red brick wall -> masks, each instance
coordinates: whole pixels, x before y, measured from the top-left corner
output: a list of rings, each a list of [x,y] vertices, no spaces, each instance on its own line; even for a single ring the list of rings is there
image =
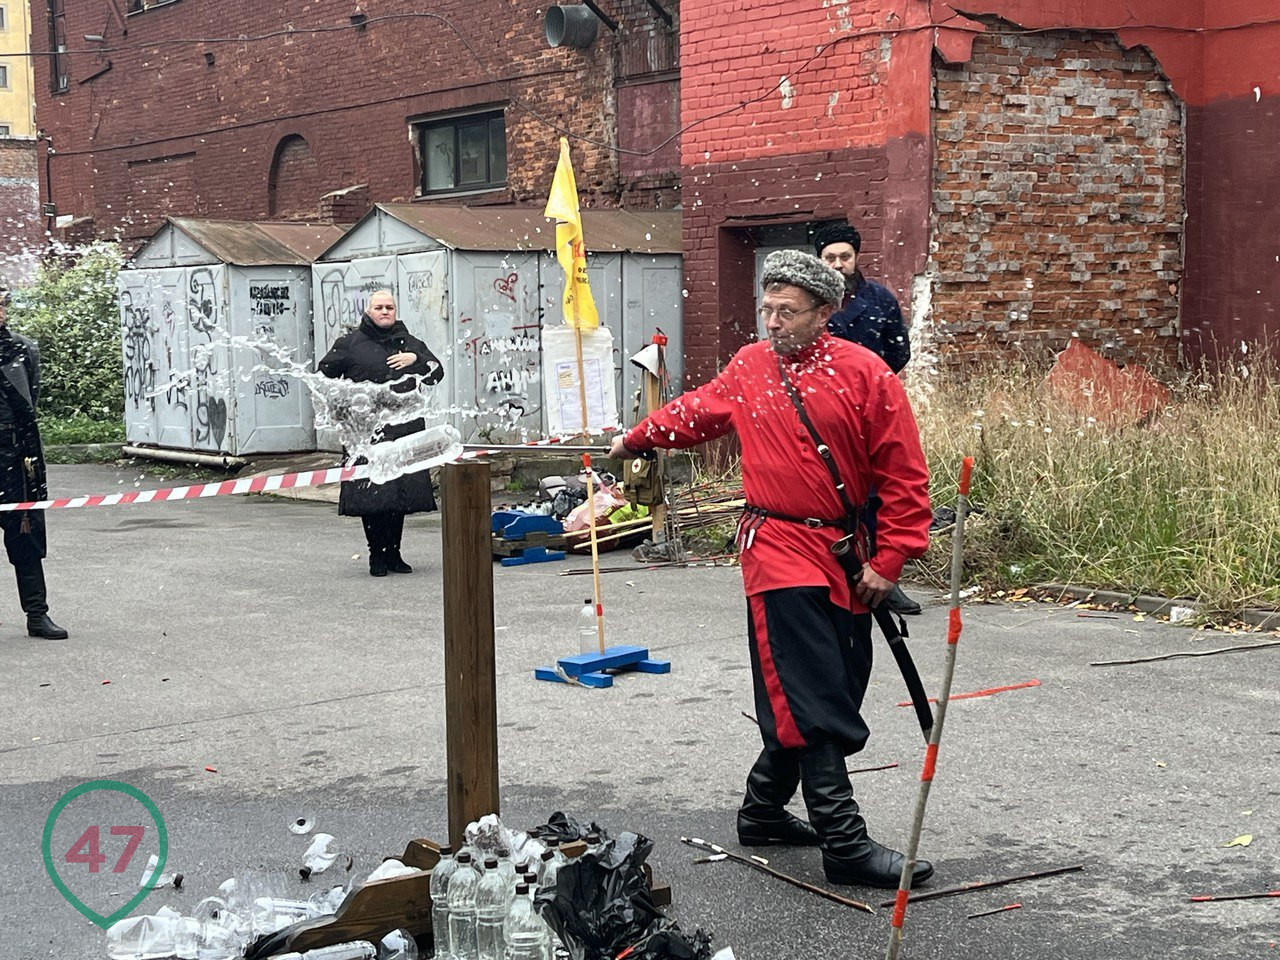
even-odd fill
[[[262,218],[268,215],[268,177],[277,146],[288,135],[305,137],[314,157],[312,208],[329,191],[367,182],[372,202],[413,199],[419,176],[409,121],[447,111],[506,104],[508,189],[467,198],[467,202],[538,201],[545,196],[558,152],[558,126],[571,130],[578,180],[586,203],[614,205],[631,198],[612,147],[617,135],[614,84],[619,41],[602,25],[597,43],[587,51],[549,48],[544,37],[544,4],[531,0],[443,0],[429,8],[452,22],[474,50],[412,0],[376,0],[359,6],[372,20],[364,30],[350,29],[350,0],[281,0],[277,3],[183,0],[121,20],[112,13],[112,0],[68,4],[66,32],[73,50],[108,47],[69,55],[69,91],[50,95],[48,60],[37,56],[37,122],[54,137],[53,192],[62,212],[93,216],[100,230],[146,237],[167,211],[227,218]],[[610,11],[627,26],[654,17],[645,0],[618,0]],[[180,39],[252,36],[284,30],[300,31],[259,42],[185,43]],[[105,45],[80,42],[83,34],[105,34]],[[38,48],[48,29],[38,21],[32,35]],[[411,13],[419,16],[377,23],[377,17]],[[319,34],[299,32],[313,26],[336,28]],[[110,70],[87,80],[110,60]]]
[[[1020,35],[994,30],[975,41],[969,61],[959,67],[939,67],[936,75],[934,231],[937,274],[932,300],[934,325],[945,362],[1020,355],[1042,360],[1062,349],[1074,334],[1112,359],[1169,368],[1177,363],[1179,341],[1177,288],[1182,278],[1182,239],[1184,212],[1182,110],[1149,54],[1140,48],[1125,52],[1114,40],[1075,34]]]
[[[34,140],[0,138],[0,283],[11,286],[28,281],[34,274],[39,255],[44,246],[45,219],[41,216],[38,178],[37,174],[39,158],[42,154]]]
[[[742,0],[729,6],[710,0],[685,0],[681,55],[684,240],[687,295],[684,320],[687,374],[695,381],[709,377],[755,329],[752,229],[764,225],[848,218],[864,235],[863,262],[867,271],[901,293],[909,290],[912,275],[922,269],[927,238],[929,86],[916,81],[929,56],[928,31],[880,35],[890,8],[901,26],[925,15],[921,5],[798,2],[794,0]]]

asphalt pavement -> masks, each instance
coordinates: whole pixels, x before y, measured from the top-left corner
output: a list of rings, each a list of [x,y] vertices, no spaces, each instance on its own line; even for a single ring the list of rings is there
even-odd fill
[[[310,816],[365,873],[416,836],[444,838],[446,815],[439,515],[409,518],[403,549],[414,575],[369,578],[358,521],[336,517],[332,505],[254,496],[56,512],[49,517],[51,609],[72,638],[61,642],[28,639],[12,585],[0,613],[0,837],[6,856],[0,878],[0,958],[105,958],[105,934],[64,900],[47,875],[41,849],[44,826],[58,798],[87,781],[118,780],[146,793],[165,820],[169,870],[184,873],[183,890],[152,893],[134,912],[152,912],[165,902],[184,912],[230,877],[252,877],[289,897],[315,891],[295,877],[306,843],[287,824]],[[1090,661],[1230,645],[1242,639],[1145,620],[1086,618],[1054,605],[967,605],[954,692],[1039,681],[1038,685],[951,704],[920,852],[938,865],[931,889],[1080,864],[1083,871],[914,905],[908,912],[903,958],[1280,958],[1280,899],[1191,904],[1191,895],[1280,889],[1280,649],[1127,666],[1089,667]],[[535,681],[531,670],[576,649],[576,617],[591,578],[561,574],[588,564],[574,557],[559,563],[495,570],[502,815],[512,825],[542,823],[554,810],[653,837],[655,871],[674,888],[673,916],[749,960],[882,957],[889,934],[890,910],[862,915],[729,862],[698,864],[680,836],[699,836],[736,850],[732,820],[759,735],[740,712],[752,710],[741,583],[736,568],[640,569],[603,577],[610,643],[642,643],[674,665],[669,676],[627,675],[602,692]],[[873,739],[851,767],[899,765],[852,778],[874,836],[890,845],[906,842],[924,747],[891,658],[880,648],[866,708]],[[61,877],[109,913],[136,893],[142,860],[115,874],[107,827],[138,815],[124,795],[80,797],[56,825],[48,848]],[[946,610],[937,592],[912,586],[928,608],[911,622],[912,646],[929,690],[936,689],[944,661]],[[51,488],[60,496],[169,485],[132,468],[51,467]],[[822,885],[816,850],[767,850],[773,866]],[[101,824],[105,861],[96,875],[73,855],[87,825]],[[878,904],[889,894],[846,887],[841,892]],[[1020,909],[970,921],[969,914],[1017,902]]]

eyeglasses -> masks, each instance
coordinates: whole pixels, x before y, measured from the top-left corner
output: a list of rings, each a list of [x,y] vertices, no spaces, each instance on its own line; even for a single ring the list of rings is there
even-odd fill
[[[767,322],[775,313],[784,323],[789,322],[797,317],[818,309],[818,306],[811,307],[800,311],[795,311],[787,307],[777,308],[762,306],[757,313],[762,322]]]

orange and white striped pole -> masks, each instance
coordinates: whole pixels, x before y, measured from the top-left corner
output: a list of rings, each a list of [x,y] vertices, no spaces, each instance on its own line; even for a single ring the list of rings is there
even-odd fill
[[[957,517],[953,532],[951,574],[951,604],[949,612],[945,668],[934,722],[926,751],[911,832],[892,916],[890,938],[886,955],[887,960],[896,960],[901,946],[906,911],[914,873],[926,806],[936,767],[938,751],[951,691],[958,643],[962,629],[960,598],[962,576],[963,536],[973,462],[973,457],[964,457],[962,464],[957,502]]]

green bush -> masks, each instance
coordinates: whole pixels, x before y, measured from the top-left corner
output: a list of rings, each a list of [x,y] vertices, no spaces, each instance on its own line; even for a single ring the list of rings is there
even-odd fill
[[[40,417],[39,422],[42,440],[46,447],[70,444],[119,444],[124,442],[125,436],[124,425],[121,420],[93,420],[81,415],[66,418]]]
[[[124,398],[119,315],[116,281],[122,258],[117,244],[99,243],[78,250],[69,258],[46,261],[31,287],[15,290],[8,321],[14,330],[38,342],[41,354],[41,390],[38,414],[51,420],[118,422],[122,421]],[[46,435],[45,442],[86,442],[50,440]]]

